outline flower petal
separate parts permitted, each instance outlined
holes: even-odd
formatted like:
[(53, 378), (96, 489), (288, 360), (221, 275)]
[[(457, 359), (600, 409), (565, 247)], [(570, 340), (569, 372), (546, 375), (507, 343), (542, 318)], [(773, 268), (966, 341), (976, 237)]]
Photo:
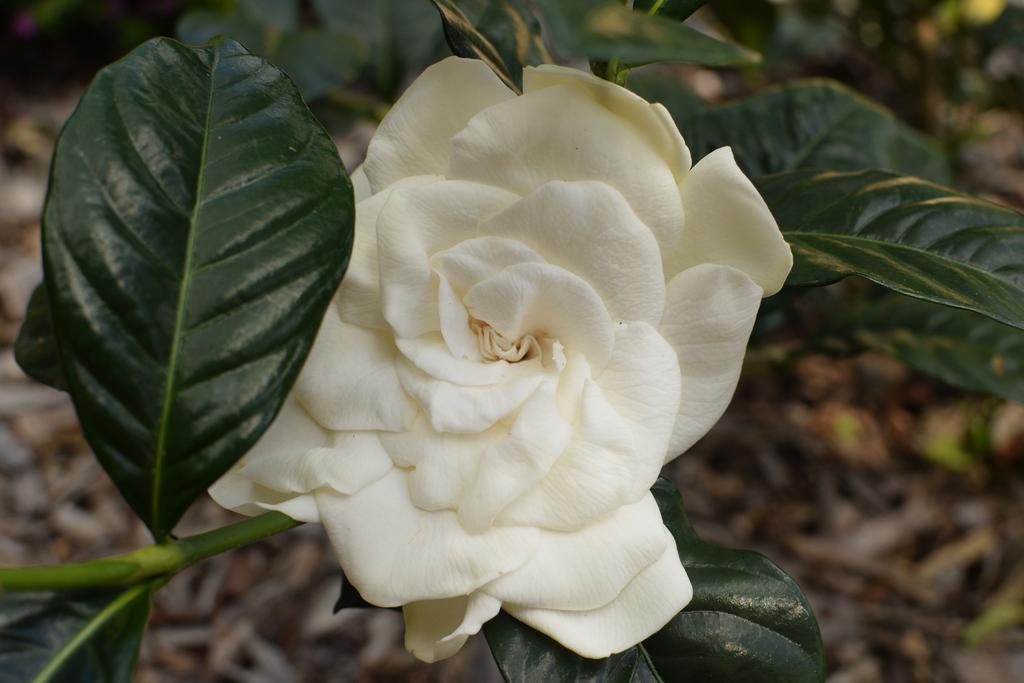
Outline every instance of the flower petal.
[(456, 292), (463, 295), (474, 285), (501, 272), (506, 267), (523, 263), (545, 263), (545, 259), (532, 249), (520, 241), (502, 236), (486, 236), (466, 240), (441, 253), (435, 257), (438, 269), (449, 281)]
[(637, 448), (638, 459), (632, 470), (636, 496), (649, 489), (654, 483), (662, 466), (680, 408), (682, 382), (676, 351), (654, 328), (643, 322), (616, 325), (616, 337), (614, 351), (606, 369), (595, 379), (605, 397), (618, 414), (630, 425)]
[(464, 386), (486, 386), (498, 384), (504, 380), (508, 374), (509, 363), (505, 361), (483, 362), (454, 357), (438, 332), (413, 339), (397, 339), (396, 344), (403, 355), (420, 370), (437, 379)]
[(450, 152), (449, 140), (478, 112), (499, 102), (514, 98), (515, 94), (504, 85), (491, 69), (478, 60), (450, 57), (427, 68), (410, 86), (385, 116), (369, 144), (366, 159), (362, 167), (374, 193), (404, 177), (425, 174), (444, 175)]
[(221, 506), (249, 516), (260, 514), (269, 510), (279, 510), (300, 521), (313, 522), (320, 520), (311, 496), (297, 496), (296, 491), (280, 486), (267, 486), (257, 482), (242, 471), (248, 466), (279, 462), (287, 469), (300, 463), (308, 451), (331, 445), (331, 435), (318, 424), (312, 418), (292, 397), (288, 397), (274, 420), (257, 442), (232, 469), (220, 478), (209, 490), (210, 495)]
[(285, 492), (307, 493), (325, 485), (341, 493), (352, 494), (387, 474), (393, 466), (389, 456), (380, 443), (377, 432), (334, 432), (333, 447), (311, 449), (298, 458), (286, 458), (278, 457), (246, 460), (239, 472), (256, 483)]
[(438, 273), (438, 309), (441, 332), (442, 337), (452, 357), (474, 361), (481, 361), (478, 338), (471, 328), (469, 316), (461, 299), (457, 296), (447, 279), (442, 275)]
[(360, 327), (343, 322), (334, 309), (329, 309), (304, 367), (293, 390), (298, 401), (322, 426), (335, 431), (380, 430), (393, 431), (403, 430), (411, 424), (416, 412), (416, 405), (403, 390), (395, 370), (396, 349), (389, 333)]
[(497, 523), (514, 526), (526, 525), (565, 531), (578, 530), (616, 509), (639, 499), (634, 493), (634, 468), (639, 459), (630, 427), (609, 403), (596, 383), (587, 379), (584, 385), (575, 435), (562, 456), (536, 486), (509, 506), (499, 515)]
[(594, 100), (635, 127), (647, 141), (651, 148), (660, 153), (675, 175), (677, 181), (681, 181), (692, 165), (690, 152), (670, 114), (661, 104), (648, 102), (628, 89), (598, 77), (588, 71), (550, 64), (545, 64), (534, 67), (526, 67), (523, 74), (524, 92), (528, 94), (550, 87), (561, 85), (571, 85), (584, 91)]
[(469, 636), (476, 634), (485, 622), (497, 615), (501, 607), (501, 602), (490, 596), (480, 592), (466, 596), (410, 603), (403, 606), (403, 613), (405, 621), (405, 648), (420, 660), (431, 663), (453, 656), (465, 643)]
[(707, 264), (693, 267), (679, 274), (669, 283), (665, 317), (659, 330), (662, 335), (676, 351), (682, 380), (682, 391), (678, 416), (668, 448), (666, 462), (689, 448), (715, 424), (725, 410), (732, 397), (741, 371), (743, 358), (762, 295), (762, 289), (742, 272), (727, 266)]
[(501, 189), (466, 181), (443, 181), (426, 186), (396, 189), (377, 220), (381, 291), (384, 316), (399, 337), (411, 338), (439, 330), (438, 295), (437, 277), (431, 265), (431, 257), (436, 253), (479, 235), (479, 223), (517, 200), (517, 196)]
[(503, 527), (476, 534), (466, 533), (452, 511), (428, 512), (414, 506), (409, 497), (406, 472), (395, 468), (389, 474), (353, 496), (342, 495), (327, 489), (318, 489), (316, 496), (321, 518), (346, 575), (362, 597), (376, 605), (386, 607), (403, 605), (412, 602), (468, 595), (484, 584), (519, 567), (535, 552), (539, 534), (537, 529)]
[(635, 577), (613, 601), (597, 609), (578, 611), (544, 609), (505, 604), (506, 610), (514, 617), (552, 638), (571, 650), (587, 658), (604, 658), (627, 649), (649, 637), (666, 625), (692, 599), (692, 588), (680, 561), (675, 543), (667, 530), (662, 527), (667, 543), (664, 553), (658, 560)]
[(439, 432), (466, 433), (476, 433), (484, 431), (520, 407), (547, 376), (538, 358), (511, 364), (507, 367), (507, 375), (501, 383), (487, 386), (464, 386), (438, 379), (427, 374), (405, 359), (401, 357), (397, 364), (398, 376), (404, 389), (412, 396), (425, 413), (432, 428)]
[(356, 222), (352, 254), (343, 280), (334, 299), (334, 303), (342, 320), (363, 327), (386, 329), (387, 325), (382, 315), (380, 292), (380, 282), (377, 241), (377, 219), (382, 209), (395, 189), (426, 184), (439, 179), (432, 176), (418, 176), (401, 180), (385, 190), (362, 201), (356, 207)]
[(619, 190), (639, 218), (651, 229), (665, 253), (678, 247), (683, 228), (683, 207), (674, 171), (640, 132), (580, 89), (569, 85), (559, 85), (542, 89), (493, 106), (476, 115), (452, 141), (452, 156), (446, 177), (468, 179), (501, 187), (525, 196), (551, 180), (601, 180)]
[(409, 494), (414, 505), (424, 510), (457, 510), (466, 490), (477, 473), (483, 453), (506, 436), (509, 430), (500, 424), (478, 434), (457, 434), (436, 432), (429, 425), (422, 413), (408, 431), (400, 433), (380, 433), (380, 439), (396, 466), (410, 468), (408, 475)]
[(353, 187), (354, 199), (357, 204), (370, 197), (373, 193), (364, 169), (361, 163), (350, 175), (350, 181)]
[(619, 192), (605, 183), (593, 181), (568, 182), (551, 180), (523, 199), (485, 222), (481, 228), (484, 233), (513, 238), (532, 248), (549, 263), (562, 267), (588, 281), (601, 298), (613, 318), (623, 320), (645, 320), (655, 325), (660, 321), (664, 307), (665, 285), (658, 243), (649, 229), (639, 219)]
[(712, 263), (731, 266), (743, 272), (764, 290), (765, 297), (776, 293), (783, 285), (792, 267), (793, 259), (791, 249), (784, 239), (773, 216), (760, 194), (736, 163), (731, 149), (723, 147), (707, 155), (694, 167), (681, 186), (686, 223), (680, 248), (666, 255), (666, 277), (671, 278), (682, 270), (703, 263)]
[(640, 502), (622, 507), (594, 523), (576, 532), (542, 531), (537, 552), (523, 566), (485, 586), (483, 590), (505, 602), (533, 608), (568, 610), (596, 609), (613, 601), (638, 574), (663, 556), (667, 543), (659, 507), (649, 492)]
[(207, 490), (215, 502), (225, 508), (246, 516), (255, 516), (271, 511), (278, 511), (297, 521), (307, 523), (320, 523), (320, 517), (314, 496), (310, 494), (296, 494), (277, 491), (258, 484), (239, 474), (237, 468), (229, 471)]
[(600, 369), (608, 362), (613, 346), (613, 324), (601, 299), (591, 286), (579, 277), (562, 268), (548, 264), (525, 263), (507, 267), (498, 274), (475, 285), (467, 292), (463, 300), (472, 316), (487, 323), (510, 340), (516, 340), (528, 335), (553, 337), (563, 344), (567, 353), (583, 353), (593, 368)]
[(557, 409), (555, 391), (557, 381), (553, 379), (541, 385), (525, 403), (516, 417), (507, 436), (483, 454), (476, 477), (468, 488), (458, 511), (460, 522), (471, 531), (483, 531), (490, 527), (499, 513), (510, 503), (528, 490), (545, 476), (568, 443), (573, 431), (571, 424), (562, 419)]

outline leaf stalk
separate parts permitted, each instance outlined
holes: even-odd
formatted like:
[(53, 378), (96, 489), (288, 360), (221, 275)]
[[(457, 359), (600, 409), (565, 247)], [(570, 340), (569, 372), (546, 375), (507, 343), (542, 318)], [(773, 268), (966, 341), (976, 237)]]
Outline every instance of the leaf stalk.
[(78, 563), (16, 567), (0, 567), (0, 591), (39, 590), (65, 590), (105, 586), (133, 584), (148, 578), (163, 576), (169, 578), (192, 564), (229, 550), (258, 541), (301, 524), (279, 512), (269, 512), (225, 527), (175, 541), (166, 541), (120, 555)]

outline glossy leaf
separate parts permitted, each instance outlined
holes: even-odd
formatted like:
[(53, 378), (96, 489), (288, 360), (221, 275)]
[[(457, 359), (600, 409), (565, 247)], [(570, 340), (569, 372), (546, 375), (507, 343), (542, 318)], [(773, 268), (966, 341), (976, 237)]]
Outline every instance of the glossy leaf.
[(739, 163), (748, 175), (759, 176), (803, 168), (843, 171), (878, 169), (912, 175), (940, 183), (950, 183), (949, 161), (937, 143), (903, 123), (891, 112), (840, 84), (825, 80), (802, 81), (767, 90), (737, 101), (716, 105), (703, 104), (696, 96), (686, 94), (680, 86), (656, 75), (636, 74), (630, 81), (630, 86), (645, 98), (663, 102), (670, 111), (683, 134), (695, 160), (722, 146), (731, 146)]
[(686, 676), (706, 683), (741, 681), (752, 683), (818, 683), (825, 678), (824, 650), (819, 629), (812, 608), (794, 580), (766, 557), (753, 551), (724, 548), (700, 539), (687, 519), (679, 493), (670, 482), (660, 479), (652, 489), (666, 524), (676, 540), (681, 559), (694, 588), (694, 597), (690, 604), (664, 628), (644, 643), (652, 661), (665, 680), (678, 680)]
[(560, 682), (583, 681), (622, 683), (696, 680), (705, 683), (820, 683), (825, 677), (823, 646), (813, 611), (793, 580), (765, 557), (752, 551), (726, 549), (700, 540), (686, 518), (678, 492), (669, 482), (660, 479), (652, 490), (660, 506), (663, 518), (676, 540), (679, 553), (695, 590), (692, 602), (663, 629), (639, 645), (604, 660), (588, 660), (577, 655), (504, 613), (485, 625), (485, 633), (504, 678), (511, 683), (539, 680)]
[(536, 0), (554, 48), (587, 58), (601, 60), (618, 59), (625, 63), (634, 65), (660, 61), (670, 61), (715, 66), (746, 66), (758, 63), (760, 59), (756, 53), (734, 44), (718, 40), (691, 27), (665, 18), (635, 12), (615, 0)]
[(365, 600), (354, 586), (349, 581), (346, 576), (342, 573), (339, 596), (333, 608), (334, 614), (344, 609), (375, 609), (379, 607)]
[(792, 247), (796, 263), (786, 284), (798, 286), (828, 284), (849, 275), (861, 275), (898, 293), (973, 311), (1024, 330), (1024, 214), (920, 180), (879, 171), (848, 173), (795, 171), (759, 179), (757, 184)]
[(562, 646), (547, 636), (529, 627), (502, 611), (497, 617), (485, 623), (484, 632), (503, 678), (509, 683), (528, 683), (532, 681), (543, 681), (553, 683), (572, 683), (581, 682), (604, 683), (659, 683), (663, 680), (655, 671), (643, 644), (605, 659), (597, 660), (583, 658)]
[(168, 39), (154, 39), (98, 74), (57, 141), (43, 223), (45, 280), (70, 392), (89, 443), (127, 500), (158, 538), (166, 534), (190, 504), (252, 445), (274, 417), (308, 353), (320, 321), (344, 271), (352, 245), (353, 194), (333, 142), (304, 105), (294, 85), (279, 71), (230, 40), (194, 49)]
[(370, 75), (378, 91), (388, 97), (396, 96), (405, 81), (445, 54), (442, 27), (434, 5), (426, 0), (374, 0), (370, 2), (362, 0), (312, 0), (317, 14), (329, 30), (346, 32), (360, 37), (369, 48)]
[(520, 90), (521, 83), (512, 75), (513, 69), (507, 64), (502, 55), (488, 37), (476, 28), (455, 2), (448, 0), (432, 0), (442, 19), (446, 40), (453, 53), (457, 55), (481, 60), (505, 82), (511, 89)]
[(152, 584), (142, 584), (126, 588), (102, 589), (71, 593), (45, 592), (9, 592), (0, 594), (0, 683), (131, 683), (142, 638), (149, 615)]
[(68, 390), (53, 329), (48, 296), (44, 285), (39, 285), (33, 292), (28, 305), (23, 323), (16, 340), (14, 348), (15, 360), (27, 375), (44, 384), (63, 391)]
[(681, 21), (686, 19), (703, 6), (708, 4), (708, 0), (637, 0), (634, 4), (634, 10), (650, 14), (656, 14), (663, 17), (675, 19)]
[(541, 34), (541, 29), (537, 18), (523, 0), (433, 0), (441, 16), (447, 41), (454, 54), (465, 57), (478, 58), (485, 62), (511, 87), (521, 91), (523, 67), (550, 61)]
[(826, 348), (848, 353), (863, 350), (870, 350), (894, 356), (914, 369), (962, 389), (994, 395), (1024, 403), (1024, 332), (969, 312), (893, 295), (873, 300), (842, 313), (822, 332)]

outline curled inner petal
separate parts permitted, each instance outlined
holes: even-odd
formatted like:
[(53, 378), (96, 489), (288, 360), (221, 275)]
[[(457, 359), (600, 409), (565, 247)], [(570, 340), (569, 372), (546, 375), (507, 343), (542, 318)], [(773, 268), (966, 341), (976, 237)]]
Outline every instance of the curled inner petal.
[(541, 354), (541, 346), (533, 334), (527, 334), (515, 340), (510, 340), (487, 323), (475, 319), (470, 322), (471, 327), (477, 336), (480, 355), (485, 361), (494, 361), (501, 360), (509, 362), (514, 362), (537, 357)]

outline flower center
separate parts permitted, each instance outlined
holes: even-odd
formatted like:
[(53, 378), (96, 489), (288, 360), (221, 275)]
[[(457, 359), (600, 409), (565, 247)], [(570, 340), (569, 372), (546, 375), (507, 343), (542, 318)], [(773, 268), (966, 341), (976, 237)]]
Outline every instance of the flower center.
[(504, 360), (512, 363), (534, 358), (541, 355), (541, 348), (537, 339), (532, 335), (525, 335), (516, 340), (510, 340), (487, 323), (476, 319), (471, 319), (470, 324), (477, 337), (479, 350), (482, 358), (486, 361)]

